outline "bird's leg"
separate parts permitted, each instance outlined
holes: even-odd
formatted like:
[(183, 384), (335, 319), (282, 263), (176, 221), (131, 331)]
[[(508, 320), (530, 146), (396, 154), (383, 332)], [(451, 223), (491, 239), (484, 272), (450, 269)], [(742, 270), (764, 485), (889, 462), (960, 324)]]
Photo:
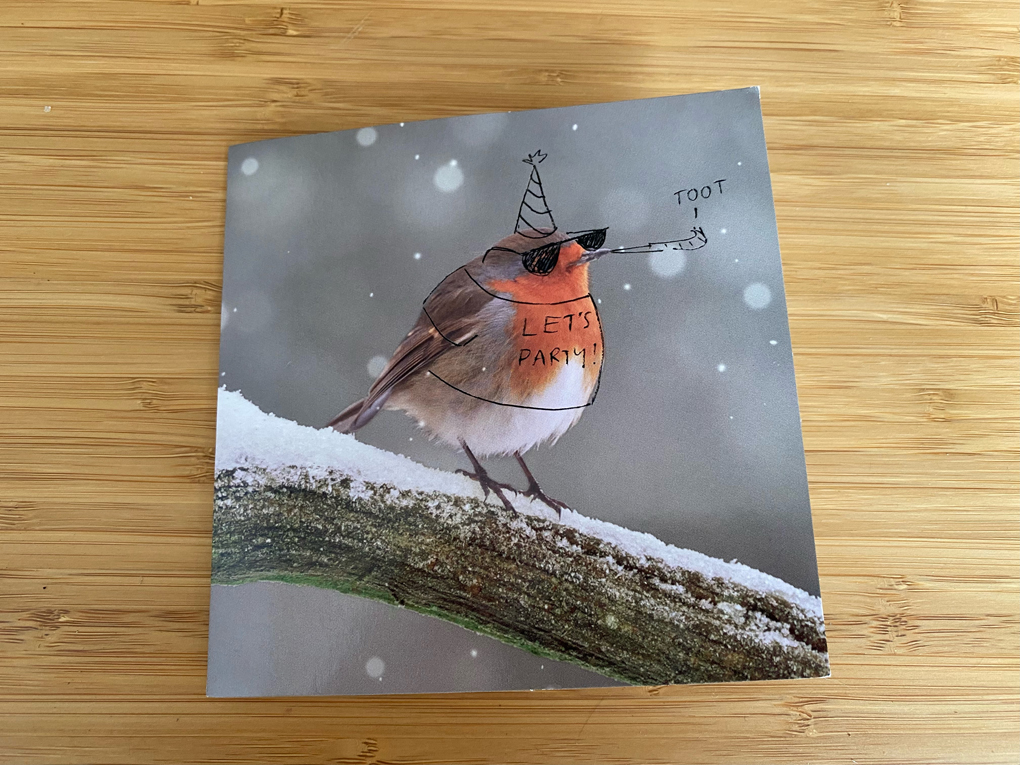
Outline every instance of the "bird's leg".
[(523, 492), (524, 495), (534, 499), (538, 499), (557, 512), (558, 518), (562, 518), (562, 510), (568, 507), (565, 503), (551, 498), (542, 491), (533, 475), (521, 456), (520, 452), (515, 452), (514, 455), (522, 469), (529, 483), (528, 489)]
[(490, 491), (496, 494), (508, 511), (516, 513), (515, 509), (503, 492), (503, 488), (512, 489), (509, 485), (503, 484), (492, 479), (472, 452), (465, 441), (461, 438), (460, 443), (463, 450), (471, 462), (475, 472), (471, 473), (461, 470), (456, 471), (477, 481), (483, 490), (484, 498), (488, 497)]

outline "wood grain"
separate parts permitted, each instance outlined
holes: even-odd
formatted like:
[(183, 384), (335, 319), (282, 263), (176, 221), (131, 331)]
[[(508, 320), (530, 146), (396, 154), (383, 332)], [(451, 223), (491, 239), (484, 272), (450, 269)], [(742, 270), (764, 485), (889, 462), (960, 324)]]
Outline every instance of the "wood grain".
[[(8, 762), (674, 762), (1007, 763), (1020, 759), (1018, 419), (1018, 3), (999, 0), (855, 0), (839, 3), (596, 0), (588, 3), (443, 0), (374, 2), (5, 2), (0, 5), (0, 760)], [(227, 146), (242, 141), (465, 113), (545, 107), (739, 87), (761, 85), (789, 303), (833, 674), (830, 680), (463, 696), (228, 701), (204, 699), (219, 301)]]

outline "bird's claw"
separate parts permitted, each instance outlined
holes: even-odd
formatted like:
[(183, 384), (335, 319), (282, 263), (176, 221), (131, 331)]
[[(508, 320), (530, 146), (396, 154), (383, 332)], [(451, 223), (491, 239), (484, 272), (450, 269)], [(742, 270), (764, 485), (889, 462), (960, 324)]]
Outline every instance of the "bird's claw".
[(545, 494), (536, 483), (532, 483), (527, 490), (522, 493), (524, 496), (541, 501), (549, 507), (557, 512), (558, 519), (562, 519), (562, 510), (568, 509), (568, 505)]
[(506, 496), (503, 492), (504, 489), (512, 491), (516, 491), (511, 485), (502, 483), (495, 480), (485, 472), (477, 473), (473, 473), (459, 468), (456, 472), (478, 482), (483, 491), (483, 498), (488, 499), (490, 491), (497, 496), (508, 511), (515, 513), (517, 512)]

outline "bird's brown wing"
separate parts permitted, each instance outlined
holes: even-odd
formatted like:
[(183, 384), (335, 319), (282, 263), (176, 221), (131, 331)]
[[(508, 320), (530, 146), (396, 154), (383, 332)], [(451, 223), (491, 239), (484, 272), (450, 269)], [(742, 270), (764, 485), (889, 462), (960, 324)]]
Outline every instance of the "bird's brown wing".
[(373, 418), (384, 405), (395, 387), (408, 378), (424, 371), (439, 357), (450, 350), (467, 345), (477, 336), (480, 311), (495, 298), (479, 287), (462, 267), (447, 276), (424, 301), (423, 309), (415, 325), (398, 347), (383, 371), (373, 384), (365, 398), (347, 408), (331, 421), (328, 425), (344, 432), (351, 432), (361, 427)]

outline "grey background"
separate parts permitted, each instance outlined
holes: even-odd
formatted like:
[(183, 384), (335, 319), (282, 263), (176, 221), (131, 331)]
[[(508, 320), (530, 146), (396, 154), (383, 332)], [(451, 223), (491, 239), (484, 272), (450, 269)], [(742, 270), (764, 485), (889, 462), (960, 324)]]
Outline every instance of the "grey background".
[[(737, 559), (818, 595), (817, 572), (778, 243), (757, 89), (379, 126), (369, 135), (354, 130), (232, 146), (229, 156), (220, 383), (277, 415), (317, 428), (368, 390), (372, 357), (388, 357), (418, 316), (422, 299), (442, 278), (512, 231), (530, 168), (520, 159), (539, 148), (549, 154), (540, 170), (548, 201), (561, 230), (609, 226), (608, 247), (685, 237), (695, 222), (704, 228), (709, 245), (687, 255), (684, 270), (668, 278), (653, 271), (647, 255), (608, 255), (591, 267), (591, 289), (599, 304), (606, 346), (601, 388), (596, 402), (554, 448), (542, 447), (526, 455), (544, 490), (582, 512), (719, 558)], [(449, 646), (488, 640), (426, 617), (331, 593), (277, 584), (214, 589), (210, 645), (210, 693), (334, 693), (601, 685), (609, 681), (567, 666), (552, 680), (535, 686), (535, 656), (497, 644), (501, 657), (469, 661), (475, 673), (439, 688)], [(441, 469), (468, 467), (463, 455), (430, 441), (400, 412), (382, 412), (357, 438)], [(389, 668), (381, 681), (366, 674), (364, 645), (395, 645), (411, 660), (401, 681)], [(324, 655), (316, 630), (292, 627), (332, 613), (337, 635)], [(752, 284), (765, 284), (772, 295), (768, 306), (753, 308), (743, 297)], [(677, 189), (712, 185), (711, 198), (677, 205)], [(525, 485), (511, 460), (487, 463), (498, 477)], [(400, 618), (415, 626), (395, 631), (391, 621)], [(280, 588), (302, 592), (279, 598)]]

